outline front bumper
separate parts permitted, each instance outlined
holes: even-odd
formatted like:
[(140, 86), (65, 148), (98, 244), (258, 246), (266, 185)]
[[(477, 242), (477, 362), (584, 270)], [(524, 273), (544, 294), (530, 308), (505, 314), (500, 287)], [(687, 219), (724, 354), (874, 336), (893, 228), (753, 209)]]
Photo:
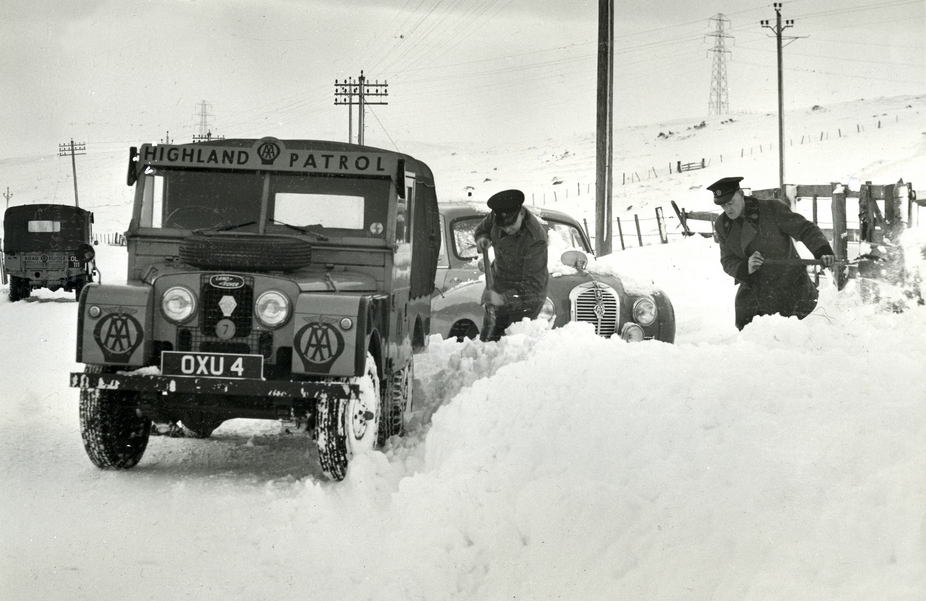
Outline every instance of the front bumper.
[(199, 394), (262, 397), (270, 399), (281, 399), (356, 398), (359, 394), (359, 385), (339, 382), (284, 381), (249, 379), (227, 379), (154, 375), (89, 373), (78, 372), (70, 374), (70, 387), (86, 389), (114, 390), (172, 394)]

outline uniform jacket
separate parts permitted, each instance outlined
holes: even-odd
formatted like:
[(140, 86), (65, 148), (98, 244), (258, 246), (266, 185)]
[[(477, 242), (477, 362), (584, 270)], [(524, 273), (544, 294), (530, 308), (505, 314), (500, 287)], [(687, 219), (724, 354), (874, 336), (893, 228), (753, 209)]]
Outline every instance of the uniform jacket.
[(533, 305), (545, 298), (549, 278), (548, 263), (548, 243), (546, 230), (537, 217), (525, 208), (525, 215), (520, 229), (513, 235), (506, 234), (494, 221), (494, 213), (489, 213), (477, 227), (474, 232), (475, 239), (485, 236), (489, 237), (495, 249), (495, 259), (490, 267), (493, 275), (495, 291), (505, 296), (506, 305), (515, 306), (525, 303)]
[(800, 258), (794, 244), (794, 239), (802, 242), (817, 258), (834, 252), (822, 231), (815, 224), (793, 211), (784, 203), (778, 200), (762, 200), (746, 196), (743, 214), (737, 219), (731, 220), (724, 213), (717, 219), (716, 226), (723, 270), (744, 287), (748, 287), (752, 292), (760, 314), (793, 314), (792, 309), (800, 304), (816, 302), (817, 292), (803, 265), (763, 265), (752, 274), (748, 273), (748, 259), (756, 250), (765, 258)]

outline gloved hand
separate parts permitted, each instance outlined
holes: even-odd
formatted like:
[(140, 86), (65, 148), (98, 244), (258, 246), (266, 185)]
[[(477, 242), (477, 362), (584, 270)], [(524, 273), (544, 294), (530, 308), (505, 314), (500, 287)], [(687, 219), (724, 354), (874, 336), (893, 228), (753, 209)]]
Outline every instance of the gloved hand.
[(486, 288), (483, 293), (481, 301), (481, 304), (486, 305), (490, 305), (498, 307), (505, 305), (505, 297), (501, 294), (493, 290)]
[(491, 241), (489, 237), (485, 236), (481, 236), (475, 240), (477, 250), (482, 253), (491, 245)]
[(835, 263), (835, 255), (822, 255), (820, 258), (825, 268), (832, 268)]

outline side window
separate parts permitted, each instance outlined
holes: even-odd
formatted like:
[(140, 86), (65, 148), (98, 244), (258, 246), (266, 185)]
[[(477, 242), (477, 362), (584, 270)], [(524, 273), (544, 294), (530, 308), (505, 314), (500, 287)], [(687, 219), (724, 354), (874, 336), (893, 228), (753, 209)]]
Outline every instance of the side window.
[[(438, 262), (438, 266), (449, 267), (449, 259), (447, 251), (447, 246), (449, 242), (446, 236), (441, 236), (441, 243), (439, 247)], [(439, 214), (440, 230), (442, 232), (446, 231), (445, 218), (443, 214)]]
[(144, 176), (143, 185), (144, 185), (143, 196), (139, 225), (142, 227), (163, 227), (164, 177), (150, 173)]
[(397, 206), (396, 229), (396, 243), (410, 243), (412, 234), (412, 219), (414, 203), (414, 174), (406, 173), (406, 181), (412, 182), (412, 185), (406, 187), (405, 198), (399, 198)]

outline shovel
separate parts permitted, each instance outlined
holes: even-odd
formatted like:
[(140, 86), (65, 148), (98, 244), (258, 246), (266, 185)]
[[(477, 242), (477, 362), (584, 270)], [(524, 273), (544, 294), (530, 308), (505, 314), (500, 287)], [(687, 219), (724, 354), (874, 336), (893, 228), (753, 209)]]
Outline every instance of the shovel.
[[(859, 263), (858, 259), (852, 260), (837, 259), (832, 266), (832, 268), (837, 286), (837, 290), (843, 290), (847, 283), (848, 279), (848, 275), (847, 266)], [(813, 266), (824, 266), (823, 261), (818, 259), (786, 258), (766, 258), (763, 262), (764, 265), (790, 265)]]
[[(494, 329), (496, 322), (496, 306), (488, 303), (485, 306), (485, 314), (482, 328), (479, 339), (486, 342)], [(489, 290), (494, 290), (494, 285), (492, 272), (488, 252), (488, 246), (482, 251), (483, 259), (483, 263), (485, 268), (486, 288)]]

